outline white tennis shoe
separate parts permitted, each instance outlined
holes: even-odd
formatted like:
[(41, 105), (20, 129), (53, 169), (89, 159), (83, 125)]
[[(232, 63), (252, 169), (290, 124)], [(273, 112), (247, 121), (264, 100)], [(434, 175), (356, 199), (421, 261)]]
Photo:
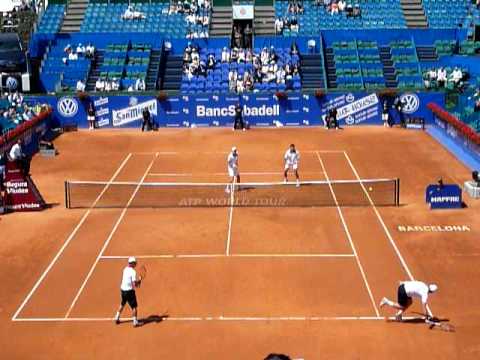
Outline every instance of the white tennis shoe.
[(386, 297), (383, 297), (380, 302), (379, 304), (380, 308), (381, 308), (389, 303), (388, 302), (388, 301)]

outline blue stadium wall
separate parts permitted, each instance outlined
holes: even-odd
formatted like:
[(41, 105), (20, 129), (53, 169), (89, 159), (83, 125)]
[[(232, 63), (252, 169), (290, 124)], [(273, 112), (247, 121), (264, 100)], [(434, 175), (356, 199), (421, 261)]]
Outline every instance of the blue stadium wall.
[[(91, 101), (95, 108), (97, 125), (101, 128), (117, 128), (140, 127), (143, 108), (148, 108), (159, 127), (209, 127), (232, 126), (235, 104), (240, 103), (243, 108), (244, 118), (252, 126), (315, 126), (324, 125), (325, 113), (334, 106), (338, 109), (338, 118), (341, 126), (370, 125), (381, 125), (382, 100), (376, 93), (356, 92), (353, 93), (329, 93), (317, 98), (314, 94), (288, 93), (288, 98), (277, 98), (274, 94), (216, 95), (185, 95), (171, 96), (161, 101), (153, 96), (120, 95), (116, 96), (93, 96), (83, 99), (72, 96), (57, 97), (51, 96), (42, 96), (28, 97), (26, 102), (36, 102), (47, 103), (54, 109), (53, 117), (59, 124), (76, 123), (80, 127), (87, 127), (86, 108)], [(429, 102), (434, 102), (442, 106), (446, 105), (444, 93), (406, 92), (397, 93), (406, 104), (404, 111), (406, 117), (423, 117), (427, 123), (433, 123), (432, 113), (426, 107)], [(397, 111), (390, 110), (394, 121), (399, 122)]]

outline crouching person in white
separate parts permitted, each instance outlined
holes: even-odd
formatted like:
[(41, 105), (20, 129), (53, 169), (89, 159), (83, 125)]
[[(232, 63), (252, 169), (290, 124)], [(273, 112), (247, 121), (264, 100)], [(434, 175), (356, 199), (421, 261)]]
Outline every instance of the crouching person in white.
[(385, 297), (380, 301), (380, 308), (386, 305), (398, 310), (396, 314), (396, 320), (401, 322), (403, 313), (412, 305), (414, 296), (421, 300), (422, 308), (426, 321), (433, 316), (428, 310), (427, 305), (429, 294), (436, 292), (439, 287), (435, 284), (429, 284), (419, 281), (405, 281), (401, 282), (397, 290), (397, 303)]

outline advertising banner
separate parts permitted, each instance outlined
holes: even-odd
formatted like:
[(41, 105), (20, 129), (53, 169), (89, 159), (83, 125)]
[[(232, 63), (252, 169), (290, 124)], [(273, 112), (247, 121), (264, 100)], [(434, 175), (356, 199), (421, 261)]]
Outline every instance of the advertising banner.
[[(236, 104), (240, 105), (243, 111), (243, 116), (250, 126), (324, 126), (327, 112), (333, 107), (337, 108), (337, 116), (341, 126), (372, 125), (382, 125), (381, 112), (383, 99), (374, 93), (361, 92), (351, 93), (328, 93), (319, 97), (298, 92), (290, 92), (278, 95), (271, 93), (227, 94), (199, 94), (175, 95), (161, 101), (153, 96), (126, 95), (110, 96), (98, 96), (94, 95), (82, 100), (74, 96), (50, 97), (45, 96), (28, 99), (32, 101), (47, 102), (54, 110), (53, 116), (62, 124), (74, 122), (80, 127), (87, 127), (86, 113), (89, 103), (93, 103), (96, 114), (97, 127), (140, 127), (144, 108), (148, 109), (159, 127), (207, 127), (232, 126)], [(427, 123), (432, 120), (431, 114), (425, 106), (430, 102), (444, 104), (444, 95), (440, 93), (399, 93), (404, 104), (403, 116), (408, 117), (424, 118)], [(399, 123), (398, 116), (391, 114), (394, 121)]]

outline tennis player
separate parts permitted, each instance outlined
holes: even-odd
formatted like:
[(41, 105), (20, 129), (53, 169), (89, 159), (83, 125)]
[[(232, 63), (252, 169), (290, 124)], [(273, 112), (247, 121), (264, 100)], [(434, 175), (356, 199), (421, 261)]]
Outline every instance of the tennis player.
[(298, 167), (300, 156), (300, 154), (296, 149), (294, 144), (291, 144), (289, 148), (285, 153), (284, 158), (285, 162), (284, 171), (284, 182), (287, 183), (288, 181), (288, 174), (289, 170), (291, 170), (295, 173), (296, 179), (296, 187), (300, 186), (299, 178)]
[[(228, 156), (227, 159), (227, 166), (228, 174), (231, 179), (231, 181), (232, 187), (235, 182), (240, 183), (240, 176), (238, 168), (238, 152), (236, 147), (232, 147), (231, 151)], [(228, 194), (230, 191), (230, 186), (227, 186), (225, 190)]]
[(421, 300), (423, 312), (428, 320), (431, 316), (427, 309), (427, 303), (429, 294), (436, 292), (439, 287), (435, 284), (429, 284), (419, 281), (402, 281), (397, 290), (397, 303), (394, 302), (385, 297), (381, 301), (379, 305), (382, 307), (386, 305), (398, 310), (396, 314), (396, 321), (402, 321), (402, 314), (413, 304), (413, 297), (417, 297)]
[(129, 305), (132, 310), (133, 324), (134, 328), (140, 325), (137, 319), (137, 301), (136, 297), (135, 288), (140, 286), (142, 278), (140, 277), (137, 278), (137, 274), (135, 268), (137, 264), (135, 257), (128, 257), (128, 265), (123, 269), (123, 273), (122, 278), (120, 289), (121, 289), (121, 303), (116, 314), (115, 319), (116, 324), (120, 324), (120, 316), (126, 303)]

